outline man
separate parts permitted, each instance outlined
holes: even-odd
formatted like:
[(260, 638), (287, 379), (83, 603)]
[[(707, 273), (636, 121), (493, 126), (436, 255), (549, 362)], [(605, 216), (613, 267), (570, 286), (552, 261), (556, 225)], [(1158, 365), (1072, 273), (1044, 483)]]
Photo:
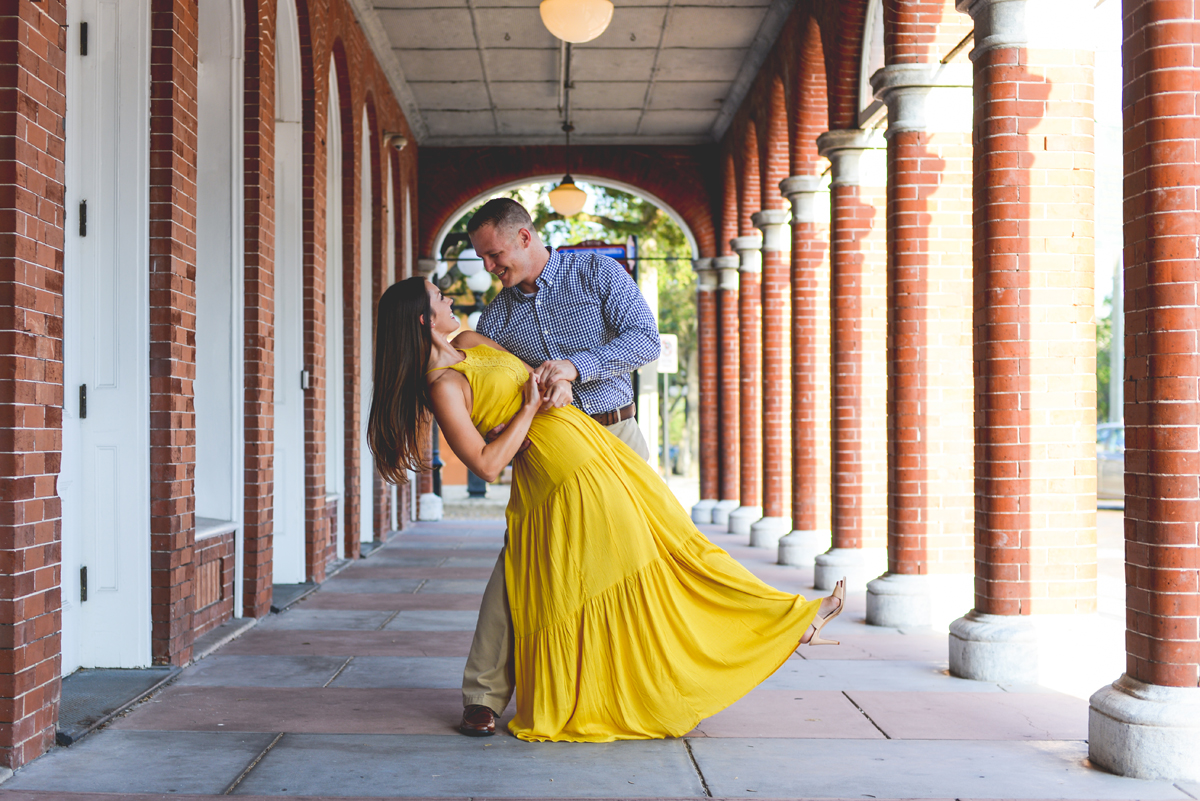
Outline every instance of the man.
[[(499, 278), (504, 288), (481, 314), (476, 329), (536, 368), (536, 375), (544, 388), (564, 379), (573, 383), (573, 402), (647, 460), (650, 450), (636, 423), (631, 373), (659, 356), (660, 345), (656, 322), (636, 285), (617, 261), (596, 254), (555, 252), (543, 245), (525, 208), (511, 199), (495, 199), (484, 205), (468, 222), (468, 234), (487, 271)], [(505, 558), (503, 549), (484, 593), (476, 629), (463, 680), (464, 713), (459, 731), (470, 736), (487, 736), (495, 733), (495, 720), (507, 706), (515, 689), (512, 656), (513, 631), (505, 581)], [(556, 397), (552, 405), (564, 405), (568, 398)]]

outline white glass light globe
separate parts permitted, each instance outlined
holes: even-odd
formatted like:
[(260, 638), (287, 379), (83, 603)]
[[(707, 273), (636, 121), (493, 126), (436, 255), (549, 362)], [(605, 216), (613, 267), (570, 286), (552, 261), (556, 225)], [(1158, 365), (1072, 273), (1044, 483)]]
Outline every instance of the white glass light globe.
[(582, 210), (588, 198), (587, 193), (576, 186), (569, 176), (564, 176), (563, 181), (554, 189), (548, 193), (549, 202), (556, 212), (565, 217), (573, 216)]
[(465, 277), (469, 277), (483, 271), (484, 266), (482, 261), (474, 249), (468, 248), (460, 253), (457, 258), (457, 267), (459, 272)]
[(473, 331), (476, 330), (478, 322), (481, 316), (481, 312), (473, 312), (468, 316), (467, 323), (468, 327)]
[(489, 272), (482, 271), (466, 276), (466, 283), (469, 289), (473, 292), (486, 292), (492, 285), (492, 276)]
[(571, 43), (581, 43), (593, 40), (602, 34), (611, 23), (614, 7), (610, 0), (542, 0), (539, 8), (541, 18), (545, 26), (555, 37)]

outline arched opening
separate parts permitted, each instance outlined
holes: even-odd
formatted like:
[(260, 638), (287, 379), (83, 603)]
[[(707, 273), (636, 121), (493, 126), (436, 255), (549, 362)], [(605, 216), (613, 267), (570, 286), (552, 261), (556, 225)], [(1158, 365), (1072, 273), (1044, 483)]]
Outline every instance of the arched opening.
[(345, 416), (344, 389), (343, 247), (342, 136), (337, 66), (331, 59), (328, 75), (328, 94), (326, 128), (326, 215), (325, 248), (326, 258), (325, 281), (325, 454), (327, 500), (336, 504), (336, 556), (342, 559), (344, 555), (345, 512), (343, 500), (345, 491)]
[[(149, 152), (150, 2), (141, 0), (117, 3), (75, 0), (67, 4), (65, 76), (68, 97), (65, 125), (65, 207), (67, 216), (63, 244), (63, 358), (62, 461), (56, 489), (62, 501), (61, 605), (62, 611), (61, 671), (65, 676), (80, 667), (144, 667), (151, 663), (149, 320)], [(85, 23), (95, 44), (85, 56), (79, 43)]]
[(275, 136), (275, 315), (274, 450), (273, 579), (275, 583), (304, 583), (307, 567), (305, 555), (305, 499), (304, 396), (303, 309), (302, 108), (299, 30), (295, 0), (279, 0), (276, 31)]
[[(195, 497), (197, 553), (202, 549), (213, 551), (204, 561), (197, 557), (197, 571), (208, 571), (197, 579), (195, 609), (232, 602), (232, 615), (241, 616), (243, 469), (243, 272), (244, 236), (243, 180), (243, 67), (244, 15), (241, 0), (222, 0), (199, 5), (197, 104), (196, 287), (196, 362), (194, 388), (196, 431)], [(217, 537), (232, 540), (234, 567), (232, 598), (226, 596), (221, 560), (229, 558), (229, 543), (204, 542)]]

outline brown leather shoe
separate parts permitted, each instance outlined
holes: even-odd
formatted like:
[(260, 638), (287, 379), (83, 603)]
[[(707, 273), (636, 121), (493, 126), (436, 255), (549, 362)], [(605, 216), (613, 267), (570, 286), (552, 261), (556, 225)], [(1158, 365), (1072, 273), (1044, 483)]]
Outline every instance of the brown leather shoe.
[(496, 715), (490, 708), (480, 705), (468, 705), (464, 709), (461, 723), (458, 728), (462, 734), (474, 737), (491, 736), (495, 734)]

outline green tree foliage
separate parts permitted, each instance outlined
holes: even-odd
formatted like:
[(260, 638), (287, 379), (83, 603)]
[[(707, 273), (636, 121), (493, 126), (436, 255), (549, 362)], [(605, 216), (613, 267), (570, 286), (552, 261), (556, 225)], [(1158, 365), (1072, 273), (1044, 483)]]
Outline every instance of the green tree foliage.
[(1096, 322), (1096, 384), (1097, 422), (1104, 422), (1109, 420), (1109, 392), (1111, 368), (1112, 330), (1112, 301), (1111, 296), (1105, 299), (1103, 310), (1098, 310), (1103, 316), (1098, 316)]

